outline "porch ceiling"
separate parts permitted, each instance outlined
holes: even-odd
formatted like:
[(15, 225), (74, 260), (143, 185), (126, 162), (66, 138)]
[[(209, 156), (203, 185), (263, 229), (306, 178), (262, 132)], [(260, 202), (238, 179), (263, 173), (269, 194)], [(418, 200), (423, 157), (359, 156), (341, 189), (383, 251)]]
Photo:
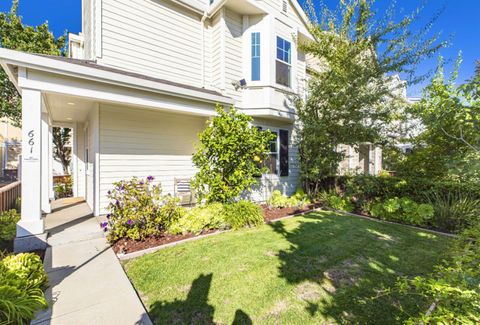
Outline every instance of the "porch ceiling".
[(49, 112), (51, 115), (51, 119), (55, 122), (64, 122), (68, 123), (75, 122), (81, 122), (86, 121), (89, 112), (94, 106), (94, 102), (77, 97), (50, 93), (45, 96), (48, 104)]

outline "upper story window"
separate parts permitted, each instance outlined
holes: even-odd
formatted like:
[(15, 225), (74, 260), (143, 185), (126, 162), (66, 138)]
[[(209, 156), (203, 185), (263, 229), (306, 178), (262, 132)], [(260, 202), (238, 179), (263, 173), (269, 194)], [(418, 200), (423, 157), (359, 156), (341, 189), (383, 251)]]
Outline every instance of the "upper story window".
[(255, 32), (251, 34), (251, 58), (252, 56), (251, 65), (251, 80), (254, 81), (259, 81), (260, 79), (260, 34), (259, 32)]
[(287, 41), (282, 38), (277, 36), (276, 64), (276, 83), (282, 85), (289, 87), (291, 86), (291, 42)]

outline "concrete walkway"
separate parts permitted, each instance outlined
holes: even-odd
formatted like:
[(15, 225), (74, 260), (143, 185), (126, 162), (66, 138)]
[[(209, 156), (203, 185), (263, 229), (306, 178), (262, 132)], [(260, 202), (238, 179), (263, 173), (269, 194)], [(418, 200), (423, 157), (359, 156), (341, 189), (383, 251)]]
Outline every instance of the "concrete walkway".
[(101, 220), (92, 216), (91, 211), (83, 200), (69, 198), (55, 201), (52, 206), (53, 212), (46, 217), (46, 228), (49, 233), (48, 242), (49, 246), (47, 250), (44, 262), (50, 285), (46, 293), (50, 308), (46, 311), (39, 314), (32, 324), (66, 324), (70, 325), (81, 324), (152, 324), (143, 306), (134, 289), (129, 281), (113, 251), (108, 245), (99, 224)]

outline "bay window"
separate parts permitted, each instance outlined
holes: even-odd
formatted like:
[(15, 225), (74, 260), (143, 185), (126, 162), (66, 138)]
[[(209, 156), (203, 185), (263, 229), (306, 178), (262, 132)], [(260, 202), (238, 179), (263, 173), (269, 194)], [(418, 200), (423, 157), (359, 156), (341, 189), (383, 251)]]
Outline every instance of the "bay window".
[(260, 34), (259, 32), (255, 32), (251, 34), (251, 80), (254, 81), (259, 81), (260, 79)]

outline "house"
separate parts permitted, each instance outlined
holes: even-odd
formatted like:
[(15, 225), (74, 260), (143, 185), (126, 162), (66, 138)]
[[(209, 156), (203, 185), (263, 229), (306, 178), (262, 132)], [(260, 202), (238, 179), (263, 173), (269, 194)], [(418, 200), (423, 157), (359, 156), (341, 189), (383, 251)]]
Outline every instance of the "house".
[(69, 58), (45, 56), (0, 49), (0, 63), (23, 96), (22, 166), (22, 218), (17, 227), (17, 248), (30, 245), (45, 232), (41, 213), (49, 213), (52, 194), (52, 153), (51, 132), (52, 126), (70, 127), (73, 132), (72, 178), (74, 196), (85, 198), (95, 216), (107, 213), (107, 194), (114, 182), (135, 176), (144, 177), (151, 175), (161, 183), (164, 193), (174, 193), (174, 178), (191, 178), (196, 172), (191, 159), (198, 133), (202, 131), (208, 118), (214, 115), (215, 104), (232, 105), (254, 118), (254, 125), (277, 133), (277, 139), (271, 143), (268, 164), (269, 172), (261, 177), (261, 185), (250, 195), (253, 200), (266, 200), (275, 188), (288, 195), (296, 191), (299, 175), (297, 152), (294, 143), (296, 117), (293, 100), (296, 95), (303, 96), (307, 77), (306, 55), (297, 49), (296, 43), (310, 40), (307, 17), (296, 0), (83, 0), (82, 5), (82, 34), (70, 36)]

